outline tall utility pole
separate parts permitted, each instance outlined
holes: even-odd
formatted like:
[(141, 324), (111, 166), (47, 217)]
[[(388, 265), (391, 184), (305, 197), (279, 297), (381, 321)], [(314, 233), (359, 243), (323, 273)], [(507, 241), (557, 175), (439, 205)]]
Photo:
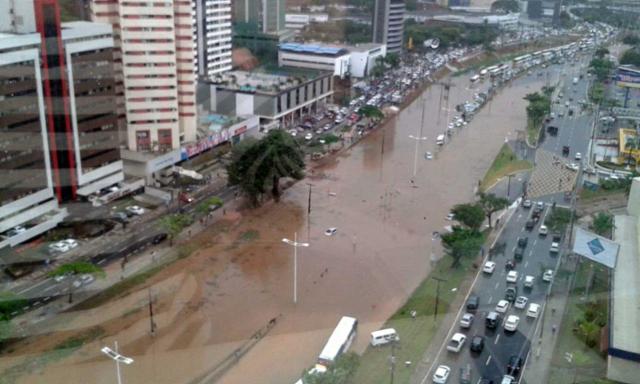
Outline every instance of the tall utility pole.
[(155, 333), (156, 325), (154, 321), (153, 302), (151, 293), (151, 289), (149, 287), (148, 292), (149, 309), (150, 323), (150, 332), (152, 336), (155, 336)]
[(297, 232), (295, 232), (293, 241), (286, 238), (281, 239), (283, 242), (290, 245), (294, 247), (294, 259), (293, 278), (294, 282), (293, 283), (293, 300), (294, 304), (297, 304), (297, 247), (309, 247), (309, 243), (305, 243), (297, 242)]
[(434, 309), (434, 322), (437, 321), (438, 310), (439, 302), (439, 292), (440, 282), (445, 282), (448, 280), (436, 277), (429, 277), (432, 279), (436, 281), (436, 295)]
[(392, 343), (391, 347), (390, 366), (391, 364), (390, 375), (390, 384), (394, 384), (395, 367), (396, 363), (395, 348), (396, 350), (396, 342), (395, 339)]

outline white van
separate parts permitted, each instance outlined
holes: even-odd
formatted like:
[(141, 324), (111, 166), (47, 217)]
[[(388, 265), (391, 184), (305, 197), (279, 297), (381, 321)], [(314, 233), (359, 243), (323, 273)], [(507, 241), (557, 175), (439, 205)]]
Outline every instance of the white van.
[(436, 140), (436, 144), (439, 145), (444, 145), (445, 141), (445, 135), (443, 134), (441, 134), (437, 136)]
[(372, 332), (371, 335), (371, 339), (370, 344), (373, 346), (383, 345), (395, 341), (399, 341), (399, 337), (395, 329), (391, 328), (387, 328), (389, 329), (384, 329)]

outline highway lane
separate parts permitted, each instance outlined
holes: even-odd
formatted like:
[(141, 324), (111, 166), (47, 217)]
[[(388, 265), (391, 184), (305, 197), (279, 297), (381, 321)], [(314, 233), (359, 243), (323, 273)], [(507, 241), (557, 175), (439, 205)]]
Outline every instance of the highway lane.
[[(467, 335), (467, 342), (460, 353), (447, 352), (444, 344), (434, 362), (434, 365), (422, 382), (429, 383), (437, 365), (444, 364), (452, 368), (451, 382), (457, 382), (460, 374), (460, 368), (470, 367), (473, 384), (481, 378), (486, 378), (499, 382), (506, 371), (508, 360), (513, 354), (526, 359), (539, 319), (526, 318), (525, 310), (511, 307), (502, 317), (502, 322), (495, 331), (485, 328), (485, 317), (490, 311), (494, 311), (498, 301), (504, 298), (505, 290), (508, 285), (506, 281), (506, 259), (512, 259), (516, 248), (518, 237), (525, 237), (529, 239), (522, 261), (517, 262), (515, 270), (519, 273), (517, 284), (518, 295), (528, 297), (528, 303), (536, 303), (543, 305), (549, 284), (542, 281), (541, 276), (544, 269), (554, 269), (557, 262), (557, 254), (551, 254), (549, 251), (552, 240), (551, 235), (543, 237), (538, 234), (538, 225), (531, 231), (524, 230), (524, 225), (531, 213), (529, 209), (519, 207), (510, 220), (498, 239), (497, 244), (504, 243), (504, 254), (493, 256), (492, 260), (497, 263), (496, 270), (490, 275), (481, 272), (472, 288), (472, 294), (480, 296), (480, 306), (475, 313), (476, 317), (470, 329), (459, 328), (459, 321), (464, 309), (450, 329), (447, 342), (456, 331)], [(513, 333), (505, 332), (503, 326), (504, 319), (511, 314), (519, 315), (520, 321), (517, 331)], [(474, 335), (485, 336), (485, 348), (481, 354), (472, 353), (469, 348), (470, 341)], [(535, 276), (536, 280), (533, 289), (525, 289), (523, 283), (526, 275)], [(544, 215), (550, 209), (546, 207)]]

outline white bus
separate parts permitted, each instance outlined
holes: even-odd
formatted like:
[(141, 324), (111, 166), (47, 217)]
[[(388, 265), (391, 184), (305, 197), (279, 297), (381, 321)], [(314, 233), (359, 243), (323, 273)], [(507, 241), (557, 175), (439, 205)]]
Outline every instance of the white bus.
[(334, 363), (336, 358), (347, 351), (354, 339), (357, 332), (357, 319), (352, 317), (343, 316), (334, 330), (321, 352), (318, 358), (318, 364), (327, 367)]

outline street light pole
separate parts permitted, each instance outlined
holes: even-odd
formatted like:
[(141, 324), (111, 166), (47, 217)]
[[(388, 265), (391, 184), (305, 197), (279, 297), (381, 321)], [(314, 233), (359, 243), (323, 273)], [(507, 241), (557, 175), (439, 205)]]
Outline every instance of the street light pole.
[(116, 362), (117, 383), (122, 384), (121, 374), (120, 369), (120, 364), (121, 362), (128, 365), (132, 364), (134, 361), (133, 359), (122, 355), (118, 353), (118, 344), (116, 340), (114, 343), (114, 350), (106, 346), (101, 349), (103, 353)]
[(297, 232), (295, 232), (293, 241), (283, 237), (282, 241), (287, 244), (294, 246), (294, 266), (293, 277), (294, 281), (293, 286), (293, 300), (295, 305), (297, 302), (297, 247), (309, 247), (309, 243), (301, 243), (297, 242)]

